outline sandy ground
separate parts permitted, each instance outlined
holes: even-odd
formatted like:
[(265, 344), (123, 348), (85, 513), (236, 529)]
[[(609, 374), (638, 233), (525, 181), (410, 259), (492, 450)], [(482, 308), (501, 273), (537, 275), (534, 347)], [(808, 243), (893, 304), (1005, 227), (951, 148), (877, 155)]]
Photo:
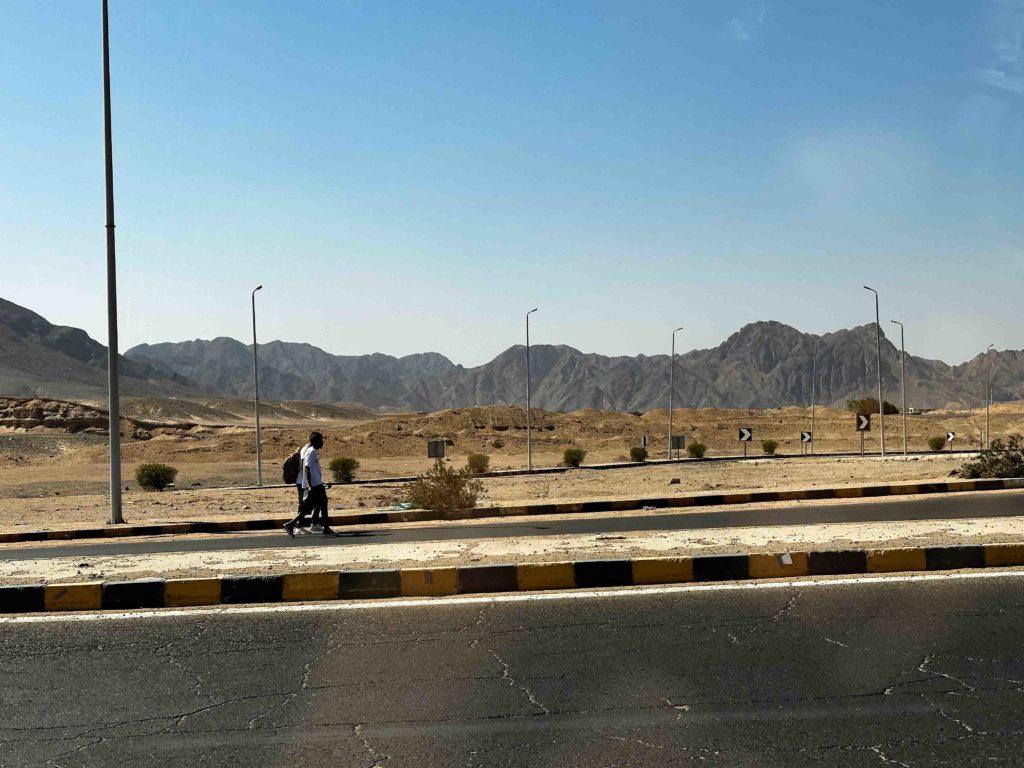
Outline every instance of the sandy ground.
[(554, 536), (394, 544), (298, 548), (289, 546), (278, 550), (250, 550), (44, 559), (0, 562), (0, 584), (53, 583), (142, 578), (154, 576), (181, 577), (278, 573), (338, 569), (414, 567), (438, 567), (466, 564), (545, 562), (580, 559), (797, 551), (830, 549), (1024, 542), (1024, 521), (1019, 518), (995, 518), (991, 519), (834, 524)]
[[(678, 495), (731, 490), (787, 489), (906, 482), (941, 481), (961, 465), (963, 458), (940, 456), (917, 457), (905, 462), (900, 458), (786, 459), (737, 462), (700, 462), (599, 471), (582, 468), (561, 474), (485, 479), (481, 505), (512, 503)], [(295, 507), (295, 493), (290, 489), (239, 490), (198, 488), (159, 492), (126, 491), (123, 498), (126, 521), (141, 524), (193, 520), (221, 520), (287, 516)], [(26, 497), (0, 497), (0, 532), (50, 530), (103, 525), (109, 513), (107, 497), (97, 493), (70, 493), (66, 490), (46, 490)], [(389, 507), (401, 498), (402, 484), (383, 485), (334, 486), (329, 492), (333, 511)], [(107, 468), (98, 465), (92, 469), (94, 481), (102, 484)]]

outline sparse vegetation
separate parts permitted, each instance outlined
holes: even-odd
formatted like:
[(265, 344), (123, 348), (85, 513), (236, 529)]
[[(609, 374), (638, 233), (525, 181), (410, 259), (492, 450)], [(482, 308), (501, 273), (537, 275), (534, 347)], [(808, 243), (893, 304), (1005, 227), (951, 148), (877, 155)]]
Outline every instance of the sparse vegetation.
[(686, 449), (689, 456), (694, 459), (703, 459), (706, 452), (706, 448), (705, 444), (698, 442), (693, 442), (688, 445)]
[(946, 440), (945, 436), (935, 436), (928, 438), (927, 442), (929, 449), (935, 452), (942, 451), (946, 444)]
[(455, 469), (445, 462), (439, 461), (426, 474), (422, 475), (407, 486), (403, 500), (418, 508), (436, 511), (473, 508), (484, 490), (482, 482), (472, 477), (468, 469)]
[(354, 478), (355, 472), (360, 466), (358, 460), (350, 457), (336, 457), (329, 462), (329, 469), (335, 482), (340, 483), (350, 483)]
[(481, 453), (474, 453), (467, 456), (467, 469), (472, 474), (481, 474), (488, 471), (490, 459), (489, 455)]
[[(874, 397), (866, 397), (864, 398), (847, 400), (847, 409), (854, 412), (874, 414), (878, 412), (878, 399)], [(884, 415), (894, 415), (900, 413), (899, 409), (892, 403), (888, 401), (884, 401)]]
[(586, 450), (575, 447), (565, 448), (563, 455), (563, 465), (569, 467), (579, 467), (583, 462), (587, 454)]
[(1004, 440), (999, 438), (993, 441), (989, 448), (983, 449), (975, 459), (964, 463), (959, 472), (960, 477), (967, 479), (994, 478), (1015, 478), (1024, 477), (1024, 435), (1014, 434)]
[(775, 455), (778, 447), (778, 442), (771, 439), (766, 440), (762, 441), (762, 450), (765, 455)]
[(148, 463), (138, 466), (135, 472), (135, 478), (140, 487), (149, 491), (161, 491), (174, 483), (178, 472), (176, 468), (160, 463)]
[(645, 463), (648, 457), (648, 452), (646, 448), (641, 446), (635, 446), (630, 448), (630, 461), (637, 463)]

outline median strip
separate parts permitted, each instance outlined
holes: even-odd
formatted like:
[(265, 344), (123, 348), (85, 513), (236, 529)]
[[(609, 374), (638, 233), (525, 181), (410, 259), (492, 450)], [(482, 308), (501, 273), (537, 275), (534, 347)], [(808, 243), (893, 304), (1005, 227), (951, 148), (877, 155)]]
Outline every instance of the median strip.
[[(578, 502), (491, 506), (468, 509), (435, 511), (414, 509), (341, 514), (331, 516), (332, 527), (345, 527), (400, 523), (457, 521), (507, 517), (598, 513), (652, 509), (663, 510), (762, 503), (867, 498), (1020, 489), (1024, 488), (1024, 478), (967, 480), (914, 484), (895, 484), (849, 487), (686, 495), (667, 497), (642, 497), (626, 499), (606, 499)], [(221, 521), (199, 521), (180, 523), (135, 525), (49, 531), (34, 531), (0, 534), (0, 544), (169, 535), (252, 532), (278, 530), (290, 518), (263, 518), (258, 519)]]
[(187, 579), (162, 579), (0, 587), (0, 614), (139, 609), (197, 606), (421, 597), (615, 587), (815, 576), (972, 569), (1024, 565), (1024, 544), (986, 544), (967, 546), (937, 546), (895, 549), (836, 550), (553, 562), (376, 570), (305, 572), (272, 575)]

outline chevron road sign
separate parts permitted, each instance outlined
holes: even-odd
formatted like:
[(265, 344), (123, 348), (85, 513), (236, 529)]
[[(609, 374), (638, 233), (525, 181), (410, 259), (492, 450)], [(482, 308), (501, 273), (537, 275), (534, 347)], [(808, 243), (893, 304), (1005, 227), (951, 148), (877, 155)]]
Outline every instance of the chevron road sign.
[(744, 442), (748, 442), (752, 441), (752, 428), (739, 428), (739, 441)]
[(803, 431), (801, 434), (801, 443), (808, 443), (812, 442), (813, 437), (811, 432), (807, 431)]
[(857, 413), (856, 418), (856, 431), (871, 431), (871, 414), (867, 413)]
[(954, 441), (955, 437), (955, 432), (947, 432), (946, 435), (946, 442), (951, 443)]

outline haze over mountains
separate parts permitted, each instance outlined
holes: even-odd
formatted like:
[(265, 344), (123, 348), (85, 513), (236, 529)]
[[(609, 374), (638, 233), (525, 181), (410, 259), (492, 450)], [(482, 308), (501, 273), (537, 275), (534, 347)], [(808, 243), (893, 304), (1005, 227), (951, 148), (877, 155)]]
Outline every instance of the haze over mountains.
[[(842, 405), (852, 397), (872, 394), (876, 389), (874, 327), (867, 325), (816, 336), (777, 322), (758, 322), (743, 327), (717, 347), (676, 355), (676, 404), (681, 407), (771, 407), (809, 404), (816, 342), (817, 403)], [(259, 346), (261, 395), (267, 399), (362, 403), (369, 406), (426, 411), (485, 404), (519, 404), (525, 400), (525, 359), (523, 346), (512, 347), (484, 365), (467, 369), (434, 352), (398, 358), (382, 354), (352, 356), (334, 355), (308, 344), (276, 341)], [(63, 398), (99, 398), (105, 394), (105, 348), (80, 330), (52, 325), (35, 313), (0, 299), (0, 395), (39, 395)], [(565, 412), (582, 408), (643, 411), (666, 406), (669, 356), (613, 357), (584, 353), (566, 345), (537, 345), (530, 348), (534, 406)], [(252, 396), (252, 347), (223, 336), (213, 340), (138, 345), (122, 356), (123, 389), (126, 395)], [(959, 366), (907, 355), (907, 404), (914, 407), (975, 406), (985, 403), (985, 358), (983, 354)], [(997, 400), (1024, 399), (1024, 351), (992, 352), (993, 398)], [(883, 380), (886, 399), (899, 403), (899, 349), (883, 338)]]

